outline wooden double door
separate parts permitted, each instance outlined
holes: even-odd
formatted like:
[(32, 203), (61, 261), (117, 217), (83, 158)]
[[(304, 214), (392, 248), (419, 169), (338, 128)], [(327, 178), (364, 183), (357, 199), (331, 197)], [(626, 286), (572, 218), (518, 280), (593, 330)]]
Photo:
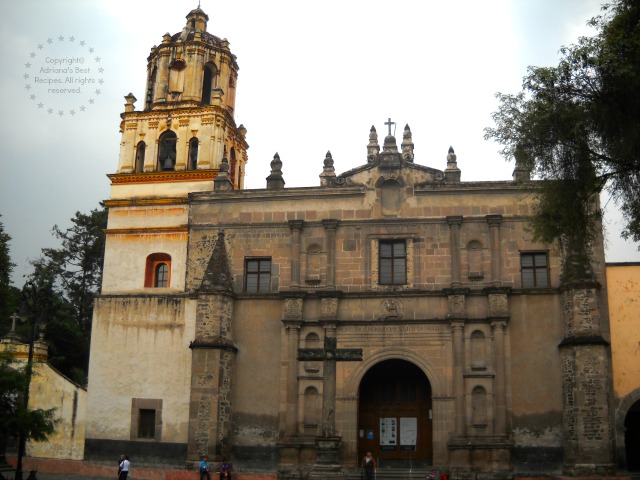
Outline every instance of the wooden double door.
[(401, 360), (387, 360), (372, 367), (364, 376), (359, 389), (358, 434), (358, 451), (360, 460), (369, 450), (381, 465), (403, 463), (430, 464), (432, 460), (432, 405), (430, 384), (424, 373), (412, 363)]

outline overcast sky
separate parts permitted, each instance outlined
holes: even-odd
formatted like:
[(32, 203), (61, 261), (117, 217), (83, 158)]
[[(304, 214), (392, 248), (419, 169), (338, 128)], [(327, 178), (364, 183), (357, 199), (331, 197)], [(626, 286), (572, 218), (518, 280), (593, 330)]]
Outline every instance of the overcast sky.
[[(365, 163), (370, 125), (374, 125), (383, 139), (387, 117), (396, 122), (398, 139), (405, 124), (411, 125), (417, 163), (444, 170), (449, 145), (455, 149), (463, 181), (510, 179), (513, 166), (498, 155), (498, 145), (483, 140), (483, 129), (492, 124), (491, 114), (497, 107), (495, 92), (517, 93), (528, 65), (556, 66), (559, 48), (590, 32), (585, 22), (600, 12), (600, 1), (590, 0), (287, 0), (202, 0), (201, 7), (209, 16), (208, 32), (228, 40), (239, 64), (235, 122), (245, 124), (249, 144), (246, 188), (264, 188), (274, 153), (279, 152), (287, 187), (318, 185), (326, 151), (331, 150), (338, 173)], [(109, 196), (108, 173), (114, 173), (118, 165), (120, 134), (118, 130), (125, 95), (131, 91), (138, 99), (137, 109), (143, 108), (147, 57), (151, 47), (161, 42), (163, 33), (177, 33), (184, 27), (186, 14), (197, 5), (197, 0), (146, 1), (138, 0), (1, 0), (0, 34), (4, 66), (0, 71), (1, 129), (4, 148), (0, 178), (0, 219), (11, 238), (11, 257), (16, 264), (13, 283), (21, 288), (24, 274), (31, 272), (28, 261), (38, 257), (42, 248), (59, 245), (50, 233), (54, 223), (66, 229), (76, 211), (88, 212)], [(55, 66), (49, 59), (82, 58), (74, 67), (91, 69), (85, 74), (73, 72), (76, 93), (48, 93), (49, 85), (35, 84), (36, 70)], [(619, 240), (621, 222), (612, 207), (606, 220), (608, 262), (640, 261), (637, 246)], [(44, 70), (40, 78), (58, 78)]]

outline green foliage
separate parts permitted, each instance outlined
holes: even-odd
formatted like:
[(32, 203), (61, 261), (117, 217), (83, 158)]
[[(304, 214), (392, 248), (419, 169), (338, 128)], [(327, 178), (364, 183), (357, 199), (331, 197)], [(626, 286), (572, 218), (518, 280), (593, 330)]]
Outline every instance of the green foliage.
[(22, 396), (26, 386), (27, 376), (24, 368), (20, 368), (4, 354), (0, 358), (0, 435), (18, 437), (21, 432), (25, 434), (26, 438), (38, 441), (45, 441), (50, 434), (54, 433), (58, 420), (55, 416), (55, 409), (45, 410), (41, 409), (31, 410), (25, 408)]
[(602, 213), (597, 199), (604, 188), (608, 190), (625, 215), (626, 227), (622, 235), (640, 242), (640, 88), (640, 3), (636, 0), (619, 0), (613, 4), (603, 7), (603, 14), (590, 22), (599, 32), (593, 37), (582, 37), (576, 44), (561, 48), (562, 57), (557, 67), (530, 67), (523, 81), (522, 91), (514, 95), (497, 93), (500, 106), (493, 116), (495, 127), (485, 129), (485, 138), (494, 140), (502, 145), (501, 154), (508, 160), (517, 155), (536, 177), (548, 181), (542, 186), (532, 228), (535, 239), (549, 243), (564, 236), (588, 243), (598, 232)]
[(12, 314), (17, 312), (19, 300), (19, 291), (11, 285), (11, 274), (15, 265), (11, 260), (9, 244), (11, 237), (5, 232), (2, 222), (0, 222), (0, 336), (8, 332), (11, 326), (11, 321), (9, 318)]
[(88, 215), (76, 212), (75, 217), (71, 219), (73, 226), (63, 232), (56, 224), (52, 230), (55, 236), (62, 241), (62, 246), (58, 248), (45, 248), (42, 252), (43, 256), (33, 263), (38, 277), (50, 279), (53, 284), (55, 292), (69, 304), (71, 314), (77, 326), (87, 335), (90, 331), (90, 326), (92, 315), (93, 297), (99, 290), (102, 277), (102, 263), (104, 248), (104, 231), (107, 221), (107, 212), (105, 208), (92, 210)]
[(46, 248), (42, 250), (42, 257), (32, 263), (34, 267), (33, 277), (41, 284), (50, 284), (51, 288), (47, 327), (45, 337), (49, 344), (49, 363), (76, 382), (85, 385), (88, 367), (89, 347), (94, 294), (98, 294), (102, 278), (102, 266), (104, 247), (104, 231), (107, 221), (107, 209), (93, 209), (89, 214), (76, 213), (70, 228), (62, 231), (56, 224), (52, 230), (55, 236), (62, 241), (61, 248)]

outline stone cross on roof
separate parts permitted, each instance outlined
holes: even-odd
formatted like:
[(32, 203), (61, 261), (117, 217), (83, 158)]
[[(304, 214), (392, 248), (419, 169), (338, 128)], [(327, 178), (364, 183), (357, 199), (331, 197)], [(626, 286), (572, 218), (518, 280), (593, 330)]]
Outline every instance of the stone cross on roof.
[(391, 126), (396, 124), (396, 122), (392, 122), (390, 118), (388, 118), (388, 121), (383, 123), (386, 125), (388, 125), (389, 132), (389, 136), (391, 136)]

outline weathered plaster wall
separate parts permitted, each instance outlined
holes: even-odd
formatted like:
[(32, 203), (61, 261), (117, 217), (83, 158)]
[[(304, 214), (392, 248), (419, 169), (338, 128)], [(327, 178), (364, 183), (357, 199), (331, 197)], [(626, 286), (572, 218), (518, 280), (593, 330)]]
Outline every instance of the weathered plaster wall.
[(640, 387), (640, 264), (626, 265), (607, 264), (608, 297), (610, 316), (612, 358), (614, 391), (617, 398), (623, 398)]
[(56, 432), (44, 442), (30, 442), (27, 451), (27, 455), (35, 457), (79, 460), (83, 459), (87, 398), (87, 391), (65, 377), (47, 364), (39, 362), (35, 370), (35, 374), (32, 379), (29, 402), (31, 408), (56, 409), (55, 416), (61, 420), (56, 427)]
[(187, 322), (185, 318), (195, 318), (195, 301), (179, 296), (147, 295), (149, 296), (101, 297), (96, 300), (92, 333), (92, 346), (108, 344), (109, 348), (92, 348), (89, 371), (88, 418), (86, 436), (91, 439), (136, 440), (132, 436), (131, 414), (133, 398), (162, 399), (162, 442), (186, 443), (188, 432), (188, 415), (189, 389), (191, 374), (191, 353), (188, 342), (194, 338), (194, 322)]
[[(47, 357), (47, 345), (42, 341), (36, 341), (34, 345), (33, 358), (33, 373), (30, 386), (29, 409), (55, 409), (54, 415), (57, 420), (56, 431), (43, 442), (28, 442), (27, 447), (27, 455), (32, 457), (77, 460), (83, 459), (87, 398), (87, 390), (70, 380), (46, 363)], [(15, 339), (7, 338), (2, 339), (0, 346), (0, 352), (6, 352), (14, 359), (16, 368), (24, 368), (27, 362), (29, 346)]]

